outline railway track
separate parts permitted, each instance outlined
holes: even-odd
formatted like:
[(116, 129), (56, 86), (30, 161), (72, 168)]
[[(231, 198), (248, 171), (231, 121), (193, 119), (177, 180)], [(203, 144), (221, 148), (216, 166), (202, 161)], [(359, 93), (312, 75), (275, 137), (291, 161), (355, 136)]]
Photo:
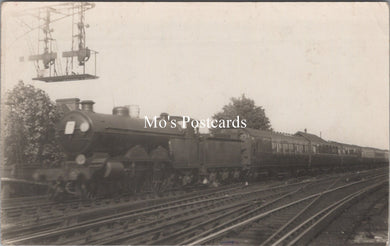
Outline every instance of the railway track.
[[(124, 194), (119, 197), (111, 198), (78, 199), (75, 198), (64, 201), (50, 201), (47, 196), (39, 196), (22, 198), (8, 199), (2, 200), (2, 205), (1, 210), (3, 217), (12, 217), (12, 219), (17, 219), (20, 217), (24, 222), (29, 219), (36, 221), (38, 216), (41, 218), (53, 212), (59, 212), (64, 216), (64, 212), (68, 212), (72, 210), (77, 210), (77, 212), (85, 208), (85, 209), (96, 208), (102, 206), (106, 207), (112, 205), (117, 205), (120, 203), (124, 203), (159, 199), (163, 200), (169, 197), (188, 197), (199, 194), (206, 194), (210, 192), (228, 190), (237, 188), (239, 189), (243, 186), (240, 184), (233, 184), (229, 185), (226, 185), (215, 188), (203, 187), (196, 186), (187, 188), (184, 190), (172, 190), (162, 193), (158, 193), (146, 192), (138, 194)], [(43, 215), (39, 213), (43, 211)]]
[[(363, 174), (349, 174), (341, 179), (339, 176), (317, 180), (307, 180), (293, 184), (289, 184), (266, 188), (246, 187), (226, 189), (222, 191), (217, 191), (206, 194), (173, 200), (164, 203), (145, 205), (141, 208), (127, 207), (127, 211), (115, 212), (107, 216), (107, 211), (115, 211), (111, 209), (106, 209), (106, 216), (95, 211), (95, 215), (100, 214), (99, 218), (85, 214), (79, 214), (75, 217), (60, 220), (69, 222), (61, 227), (57, 224), (57, 229), (38, 228), (46, 231), (33, 233), (27, 228), (15, 232), (11, 230), (7, 236), (3, 242), (9, 244), (119, 244), (123, 243), (144, 244), (173, 244), (202, 232), (211, 227), (215, 227), (213, 220), (219, 223), (243, 213), (247, 213), (272, 201), (281, 203), (285, 203), (285, 199), (291, 198), (295, 193), (301, 193), (302, 189), (315, 191), (320, 186), (335, 184), (335, 182), (343, 183), (347, 180), (351, 180)], [(369, 177), (374, 173), (367, 173), (364, 177)]]
[[(214, 215), (209, 218), (196, 221), (190, 225), (187, 225), (184, 229), (182, 224), (180, 228), (173, 228), (170, 232), (164, 233), (167, 235), (160, 236), (157, 240), (137, 241), (123, 241), (119, 243), (141, 244), (160, 245), (169, 245), (178, 244), (182, 245), (188, 243), (188, 238), (198, 235), (208, 228), (210, 229), (218, 226), (226, 220), (235, 216), (239, 216), (246, 213), (250, 214), (254, 210), (260, 209), (264, 206), (267, 207), (267, 204), (282, 203), (302, 192), (309, 192), (318, 189), (318, 185), (322, 186), (332, 181), (327, 179), (325, 182), (318, 182), (309, 183), (304, 186), (290, 192), (285, 191), (273, 196), (267, 196), (263, 195), (260, 200), (248, 201), (240, 201), (242, 206), (238, 209), (233, 209), (231, 210), (224, 208), (219, 209), (220, 215)], [(336, 183), (342, 183), (339, 178)], [(198, 227), (202, 228), (200, 231)]]
[[(172, 212), (167, 216), (158, 215), (159, 220), (152, 220), (144, 224), (135, 223), (131, 226), (127, 227), (125, 231), (111, 232), (99, 238), (94, 238), (93, 244), (119, 244), (128, 243), (136, 245), (140, 245), (147, 244), (152, 245), (156, 244), (163, 239), (168, 239), (173, 237), (177, 239), (178, 236), (185, 237), (186, 235), (183, 230), (183, 226), (186, 233), (192, 233), (196, 230), (200, 223), (205, 223), (204, 219), (208, 217), (215, 219), (215, 217), (221, 218), (227, 216), (231, 213), (243, 212), (252, 206), (263, 202), (264, 200), (286, 195), (297, 192), (306, 184), (301, 183), (288, 188), (284, 187), (277, 187), (269, 189), (262, 189), (250, 191), (239, 194), (230, 194), (229, 196), (220, 198), (213, 198), (208, 201), (202, 201), (198, 202), (198, 207), (193, 204), (189, 204), (179, 210)], [(165, 210), (160, 212), (166, 213)], [(176, 232), (179, 230), (180, 234)]]
[(329, 205), (298, 225), (292, 230), (284, 236), (277, 241), (276, 241), (274, 245), (298, 245), (307, 244), (316, 234), (332, 220), (338, 215), (346, 208), (358, 200), (361, 199), (370, 192), (372, 192), (382, 187), (388, 183), (383, 181), (383, 183), (375, 184), (355, 192)]
[(72, 198), (65, 201), (53, 201), (48, 199), (48, 196), (40, 196), (17, 198), (7, 199), (3, 199), (1, 209), (3, 223), (18, 225), (18, 221), (22, 221), (24, 225), (30, 221), (36, 222), (49, 217), (55, 217), (68, 215), (74, 212), (79, 213), (83, 210), (95, 209), (101, 207), (105, 208), (109, 206), (116, 206), (120, 204), (137, 203), (135, 202), (146, 201), (153, 202), (153, 200), (159, 200), (163, 201), (169, 198), (188, 197), (195, 196), (199, 194), (206, 194), (218, 191), (229, 190), (242, 187), (242, 184), (237, 183), (213, 188), (196, 186), (188, 187), (185, 189), (173, 189), (163, 193), (146, 192), (138, 194), (123, 194), (114, 198), (106, 198), (80, 199)]
[[(21, 231), (5, 238), (4, 243), (11, 244), (24, 244), (37, 243), (42, 244), (43, 242), (51, 244), (82, 244), (84, 243), (93, 244), (87, 235), (94, 234), (101, 236), (103, 231), (111, 231), (111, 228), (115, 228), (119, 225), (125, 227), (133, 224), (139, 226), (147, 221), (157, 222), (156, 218), (160, 218), (167, 214), (171, 218), (176, 216), (179, 217), (186, 213), (194, 213), (197, 209), (204, 210), (205, 206), (219, 210), (222, 203), (227, 203), (233, 200), (240, 200), (244, 196), (254, 196), (268, 190), (271, 192), (289, 187), (290, 190), (296, 186), (302, 186), (310, 181), (305, 181), (295, 184), (290, 184), (267, 188), (245, 187), (234, 192), (230, 191), (218, 192), (181, 199), (179, 199), (161, 204), (153, 205), (137, 209), (129, 209), (129, 211), (100, 217), (92, 220), (80, 221), (80, 214), (78, 217), (78, 223), (64, 227), (47, 231), (40, 233), (36, 233), (21, 237), (15, 235), (21, 235)], [(72, 241), (65, 241), (69, 239)]]
[[(110, 201), (100, 202), (99, 207), (88, 206), (84, 209), (75, 209), (73, 214), (69, 212), (61, 217), (49, 216), (21, 224), (7, 227), (2, 224), (2, 235), (5, 243), (18, 244), (36, 243), (41, 244), (45, 242), (51, 244), (73, 244), (122, 242), (128, 239), (111, 233), (111, 228), (131, 226), (131, 232), (140, 231), (138, 240), (136, 235), (132, 240), (142, 243), (146, 242), (141, 235), (145, 235), (150, 239), (148, 243), (169, 241), (173, 244), (178, 241), (179, 235), (174, 231), (181, 231), (181, 239), (188, 238), (195, 232), (201, 232), (205, 229), (197, 229), (198, 225), (209, 226), (209, 220), (205, 220), (205, 215), (210, 217), (210, 222), (215, 218), (223, 220), (226, 214), (241, 213), (245, 210), (263, 203), (275, 196), (283, 196), (293, 191), (291, 189), (300, 185), (309, 186), (316, 182), (323, 185), (340, 183), (340, 185), (350, 181), (368, 178), (384, 171), (379, 169), (362, 172), (340, 175), (340, 174), (318, 179), (314, 178), (302, 181), (298, 179), (287, 181), (285, 185), (280, 185), (281, 182), (274, 182), (267, 188), (258, 188), (258, 186), (237, 186), (221, 187), (183, 194), (173, 197), (163, 197), (152, 199), (140, 200), (114, 204)], [(161, 225), (155, 224), (157, 218), (164, 218), (166, 214), (171, 215), (166, 218), (167, 221), (178, 221), (170, 226), (172, 232), (167, 233), (167, 226), (161, 230)], [(149, 229), (154, 229), (148, 232), (139, 227), (144, 221), (150, 221)], [(185, 219), (186, 213), (195, 216)], [(189, 221), (184, 228), (179, 224)], [(242, 198), (246, 194), (248, 198)], [(82, 231), (78, 231), (81, 225)]]
[(265, 205), (246, 214), (242, 214), (206, 231), (178, 243), (188, 245), (211, 244), (265, 245), (304, 245), (325, 223), (353, 201), (374, 190), (379, 188), (387, 183), (388, 175), (384, 174), (349, 183), (343, 185), (337, 180), (323, 191), (312, 194), (303, 190), (300, 192), (300, 196), (296, 196), (291, 200), (286, 200), (284, 204), (270, 203)]
[(341, 214), (335, 218), (320, 231), (307, 245), (337, 245), (372, 244), (385, 245), (388, 240), (388, 208), (389, 190), (388, 186), (384, 186), (375, 191), (371, 192), (358, 201), (355, 202)]
[[(74, 215), (79, 215), (86, 209), (90, 215), (91, 210), (98, 210), (101, 215), (105, 215), (103, 211), (110, 207), (109, 214), (121, 209), (122, 205), (127, 208), (130, 204), (134, 209), (138, 206), (155, 204), (166, 201), (170, 199), (181, 198), (196, 196), (200, 194), (205, 195), (218, 191), (229, 191), (236, 188), (241, 189), (241, 184), (232, 184), (214, 188), (202, 188), (198, 186), (181, 190), (172, 190), (168, 192), (157, 194), (153, 193), (131, 194), (125, 194), (120, 197), (114, 198), (99, 198), (91, 200), (72, 199), (62, 202), (50, 201), (46, 196), (42, 196), (8, 199), (2, 200), (1, 214), (2, 218), (2, 230), (12, 230), (15, 228), (25, 227), (30, 224), (36, 226), (52, 219), (52, 218), (61, 219), (65, 218), (65, 222), (70, 220), (66, 219)], [(272, 181), (270, 185), (276, 185), (283, 182), (279, 181)]]
[[(82, 222), (82, 221), (106, 215), (111, 215), (132, 209), (162, 204), (172, 199), (183, 199), (202, 196), (208, 196), (211, 194), (226, 193), (245, 188), (245, 186), (237, 184), (215, 188), (203, 189), (202, 190), (178, 191), (161, 194), (150, 194), (146, 193), (135, 196), (126, 195), (119, 198), (113, 199), (81, 200), (73, 200), (65, 202), (55, 202), (46, 200), (35, 203), (31, 203), (20, 206), (2, 209), (2, 232), (6, 237), (24, 233), (65, 226)], [(29, 209), (22, 210), (27, 207)]]

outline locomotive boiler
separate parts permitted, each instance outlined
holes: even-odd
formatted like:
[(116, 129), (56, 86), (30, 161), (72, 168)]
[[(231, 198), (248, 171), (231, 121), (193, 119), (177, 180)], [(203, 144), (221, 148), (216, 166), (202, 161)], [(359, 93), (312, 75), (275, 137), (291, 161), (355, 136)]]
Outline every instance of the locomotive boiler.
[(147, 153), (159, 146), (167, 150), (169, 139), (174, 136), (178, 137), (183, 136), (183, 132), (177, 127), (170, 126), (163, 128), (146, 128), (144, 120), (130, 117), (128, 108), (124, 107), (114, 107), (112, 115), (95, 113), (92, 106), (93, 101), (81, 101), (81, 110), (75, 110), (70, 112), (63, 117), (58, 125), (59, 140), (65, 151), (71, 158), (74, 157), (76, 162), (81, 165), (83, 164), (94, 154), (100, 153), (109, 156), (116, 156), (125, 154), (129, 159), (133, 158), (131, 150), (138, 145), (142, 146)]

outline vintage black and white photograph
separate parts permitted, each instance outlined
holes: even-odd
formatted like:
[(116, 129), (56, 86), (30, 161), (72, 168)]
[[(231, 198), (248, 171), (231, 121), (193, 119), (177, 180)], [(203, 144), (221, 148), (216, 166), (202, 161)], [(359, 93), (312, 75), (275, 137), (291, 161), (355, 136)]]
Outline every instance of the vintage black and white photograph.
[(10, 2), (1, 3), (1, 146), (0, 150), (1, 202), (1, 245), (346, 245), (388, 245), (389, 169), (389, 10), (387, 2), (38, 2)]

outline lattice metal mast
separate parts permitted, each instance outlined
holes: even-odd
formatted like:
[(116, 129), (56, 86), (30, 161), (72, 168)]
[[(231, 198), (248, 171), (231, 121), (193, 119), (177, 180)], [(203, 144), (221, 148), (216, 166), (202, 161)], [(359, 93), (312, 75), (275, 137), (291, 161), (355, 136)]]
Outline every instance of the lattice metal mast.
[[(57, 82), (75, 80), (94, 79), (98, 78), (96, 75), (96, 58), (97, 52), (89, 49), (86, 45), (86, 28), (89, 27), (85, 22), (85, 11), (93, 8), (96, 4), (85, 2), (80, 2), (76, 3), (66, 3), (54, 5), (27, 10), (22, 13), (18, 14), (19, 20), (23, 25), (28, 27), (30, 29), (23, 35), (26, 35), (35, 29), (38, 29), (38, 54), (29, 56), (29, 61), (35, 61), (38, 76), (33, 80), (39, 80), (47, 82)], [(53, 29), (51, 27), (52, 23), (70, 16), (72, 16), (72, 39), (71, 51), (62, 52), (62, 57), (66, 59), (66, 68), (64, 76), (62, 73), (61, 59), (57, 59), (57, 53), (52, 50), (57, 48), (56, 40), (52, 38)], [(94, 70), (92, 74), (86, 73), (86, 63), (89, 59), (91, 55), (94, 55)], [(38, 26), (32, 27), (25, 21), (21, 18), (28, 16), (38, 18)], [(40, 52), (39, 42), (43, 42), (43, 51), (41, 54)], [(76, 56), (78, 61), (78, 66), (74, 66), (73, 60)], [(39, 64), (40, 60), (43, 64), (44, 70), (39, 69)], [(74, 26), (77, 26), (78, 33), (74, 35)], [(39, 40), (39, 33), (43, 32), (43, 39)], [(69, 57), (71, 60), (70, 68), (68, 61)], [(77, 14), (77, 19), (75, 24), (75, 18)], [(38, 15), (35, 13), (38, 9)], [(44, 16), (42, 16), (42, 12), (44, 12)], [(57, 66), (58, 70), (59, 74), (57, 74)], [(83, 71), (76, 71), (81, 69)], [(75, 48), (75, 42), (77, 45)]]
[[(38, 40), (38, 45), (40, 41), (44, 43), (44, 47), (43, 52), (42, 54), (34, 55), (29, 56), (29, 60), (32, 61), (39, 61), (41, 60), (45, 69), (49, 69), (51, 74), (51, 65), (55, 66), (55, 60), (57, 57), (57, 53), (52, 51), (52, 41), (54, 40), (51, 35), (52, 31), (54, 30), (50, 28), (51, 20), (51, 12), (50, 8), (46, 8), (45, 15), (44, 17), (41, 17), (41, 11), (39, 11), (38, 20), (43, 20), (43, 25), (39, 25), (39, 29), (43, 32), (44, 36), (43, 40)], [(38, 53), (39, 51), (39, 44), (38, 46)]]

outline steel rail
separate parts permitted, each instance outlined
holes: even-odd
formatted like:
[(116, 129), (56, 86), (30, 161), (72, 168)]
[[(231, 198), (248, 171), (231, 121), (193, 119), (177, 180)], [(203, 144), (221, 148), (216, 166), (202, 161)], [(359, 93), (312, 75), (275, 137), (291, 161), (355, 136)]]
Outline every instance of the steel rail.
[[(207, 209), (208, 207), (195, 208), (189, 211), (186, 211), (185, 214), (191, 214), (188, 216), (183, 216), (183, 213), (179, 210), (178, 213), (170, 215), (163, 219), (170, 222), (164, 223), (160, 220), (141, 225), (147, 229), (140, 231), (137, 225), (133, 226), (136, 228), (127, 228), (130, 234), (120, 235), (124, 232), (119, 232), (117, 237), (113, 238), (111, 237), (115, 235), (111, 235), (108, 239), (101, 241), (102, 240), (97, 240), (87, 243), (98, 244), (107, 244), (109, 245), (118, 244), (118, 242), (134, 237), (141, 236), (141, 237), (147, 233), (159, 232), (169, 226), (179, 225), (186, 222), (192, 221), (196, 219), (202, 219), (206, 215), (211, 215), (217, 213), (222, 213), (222, 217), (226, 214), (226, 210), (233, 209), (233, 211), (241, 211), (257, 203), (261, 203), (261, 198), (253, 198), (253, 197), (246, 200), (239, 200), (238, 203), (235, 203), (222, 206), (215, 206), (219, 204), (212, 204), (209, 206), (213, 209), (209, 210)], [(131, 243), (134, 245), (144, 245), (144, 239), (142, 238), (137, 241)], [(255, 201), (254, 204), (248, 205), (249, 201)], [(201, 211), (197, 214), (194, 213), (202, 209), (205, 211)], [(157, 223), (162, 225), (153, 226), (153, 225)], [(298, 188), (298, 190), (292, 192), (295, 193), (302, 188)], [(279, 194), (274, 194), (270, 196), (281, 195)], [(178, 216), (180, 217), (175, 220), (173, 219)]]
[[(160, 238), (157, 240), (148, 243), (152, 245), (157, 245), (161, 244), (165, 241), (172, 238), (175, 238), (175, 236), (179, 236), (179, 234), (182, 238), (184, 234), (190, 232), (195, 229), (206, 225), (216, 221), (217, 220), (234, 215), (234, 213), (239, 212), (243, 212), (244, 210), (245, 209), (261, 203), (261, 200), (260, 202), (256, 202), (245, 206), (245, 207), (240, 208), (227, 212), (225, 211), (220, 215), (216, 217), (213, 217), (209, 219), (198, 224), (195, 224), (187, 228), (177, 231), (176, 232), (171, 234), (164, 238)], [(303, 187), (301, 187), (296, 190), (283, 194), (277, 198), (267, 203), (262, 205), (261, 208), (263, 208), (270, 205), (270, 204), (275, 203), (296, 193), (300, 191)]]
[[(128, 212), (120, 213), (114, 215), (88, 221), (72, 226), (58, 230), (57, 229), (48, 231), (42, 233), (38, 233), (23, 237), (9, 240), (2, 242), (9, 243), (16, 243), (31, 239), (53, 235), (61, 235), (61, 233), (67, 233), (73, 230), (85, 229), (89, 226), (113, 222), (118, 220), (125, 219), (131, 217), (135, 217), (140, 215), (135, 214), (137, 210)], [(155, 208), (157, 210), (149, 212), (159, 212), (164, 211), (163, 205), (170, 206), (171, 204), (180, 203), (180, 202), (185, 203), (186, 201), (200, 199), (203, 197), (208, 197), (216, 193), (220, 193), (225, 194), (228, 190), (232, 190), (236, 189), (241, 190), (242, 188), (237, 187), (222, 191), (218, 190), (212, 193), (205, 195), (201, 195), (197, 197), (192, 197), (176, 201), (169, 202), (164, 204), (154, 205), (147, 208), (143, 208), (144, 211)], [(297, 183), (290, 184), (284, 185), (280, 185), (264, 189), (264, 188), (257, 190), (256, 192), (271, 190), (280, 189), (289, 186), (299, 185), (325, 181), (329, 181), (329, 176), (326, 180), (326, 178), (315, 180), (305, 180), (301, 182)], [(198, 203), (200, 204), (203, 201), (198, 201), (194, 203), (183, 204), (170, 207), (164, 209), (174, 209), (179, 207), (192, 205)], [(253, 191), (249, 191), (239, 194), (241, 195), (255, 192)], [(332, 180), (335, 177), (331, 177)], [(233, 196), (239, 196), (237, 194)], [(125, 216), (123, 217), (118, 217), (119, 216)], [(210, 200), (215, 200), (214, 198)], [(143, 209), (137, 211), (139, 212)], [(148, 214), (144, 213), (143, 215)]]
[[(126, 239), (133, 238), (137, 236), (141, 236), (143, 234), (152, 233), (161, 234), (164, 230), (168, 230), (165, 227), (177, 225), (179, 223), (183, 223), (189, 220), (189, 219), (179, 218), (179, 220), (173, 221), (170, 223), (162, 225), (163, 228), (158, 227), (156, 228), (149, 228), (145, 230), (134, 233), (132, 232), (132, 228), (126, 229), (130, 233), (124, 236), (119, 236), (116, 238), (112, 238), (113, 235), (110, 235), (109, 239), (101, 241), (97, 240), (91, 242), (94, 244), (96, 243), (103, 244), (115, 244), (122, 243)], [(173, 233), (169, 233), (169, 235), (164, 238), (160, 238), (156, 240), (148, 241), (147, 240), (147, 244), (154, 244), (152, 245), (161, 244), (166, 244), (166, 240), (178, 235), (182, 237), (187, 233), (192, 233), (191, 230), (197, 227), (201, 227), (211, 223), (215, 220), (234, 214), (238, 210), (225, 211), (229, 209), (238, 205), (234, 205), (230, 207), (220, 207), (219, 209), (224, 211), (223, 214), (205, 221), (203, 221), (199, 224), (194, 224), (186, 228), (177, 231)], [(247, 205), (246, 206), (247, 201), (243, 201), (244, 205), (241, 209), (241, 213), (252, 206), (256, 205), (257, 202)], [(137, 241), (131, 241), (131, 244), (140, 245), (146, 244), (144, 239), (141, 239)], [(286, 195), (275, 200), (272, 202), (276, 202), (280, 200), (297, 192), (298, 190)], [(339, 177), (332, 185), (336, 183), (341, 177)], [(195, 216), (190, 219), (194, 219), (200, 216)], [(151, 226), (155, 223), (151, 223), (147, 225)], [(117, 234), (123, 234), (124, 232), (122, 231)], [(211, 213), (206, 211), (205, 214)], [(149, 237), (155, 237), (149, 235)], [(90, 241), (87, 243), (91, 243)]]
[[(120, 211), (124, 209), (128, 210), (129, 206), (138, 207), (152, 203), (154, 204), (143, 208), (145, 210), (153, 208), (155, 206), (163, 206), (165, 201), (176, 197), (171, 197), (166, 197), (147, 200), (125, 201), (121, 203), (117, 203), (107, 208), (101, 206), (103, 206), (113, 202), (110, 200), (102, 200), (87, 202), (87, 204), (82, 204), (82, 201), (80, 201), (83, 206), (82, 213), (78, 208), (71, 211), (75, 213), (72, 213), (64, 215), (64, 211), (68, 208), (60, 209), (63, 216), (59, 215), (58, 211), (52, 212), (47, 216), (32, 219), (30, 224), (28, 220), (23, 220), (21, 225), (2, 226), (2, 232), (6, 234), (15, 234), (19, 233), (21, 234), (33, 229), (45, 228), (49, 226), (65, 224), (66, 225), (72, 224), (75, 221), (82, 221), (82, 217), (88, 217), (96, 214), (100, 216), (107, 213), (105, 211), (109, 212), (113, 211), (116, 215), (120, 214), (114, 211)], [(206, 191), (194, 192), (197, 194), (201, 194), (194, 197), (192, 193), (177, 196), (176, 198), (180, 198), (185, 201), (206, 197), (221, 193), (222, 195), (235, 190), (249, 189), (252, 186), (241, 186), (235, 187), (230, 187), (221, 189)], [(181, 202), (177, 200), (173, 202)], [(63, 207), (60, 203), (59, 207)], [(42, 221), (44, 223), (37, 223)], [(114, 216), (111, 213), (110, 216)], [(168, 204), (172, 202), (168, 202)]]
[[(376, 184), (370, 186), (351, 194), (346, 197), (339, 200), (320, 211), (299, 225), (291, 231), (277, 241), (273, 245), (282, 245), (284, 244), (289, 246), (303, 243), (304, 240), (307, 241), (312, 237), (313, 231), (318, 231), (319, 227), (321, 227), (326, 220), (333, 216), (344, 208), (350, 203), (363, 196), (367, 193), (387, 183), (389, 181), (383, 181), (383, 182)], [(295, 236), (295, 238), (291, 238)], [(288, 242), (285, 241), (288, 240)]]
[[(267, 239), (263, 242), (262, 241), (261, 246), (269, 245), (273, 243), (273, 242), (277, 240), (284, 235), (287, 228), (289, 226), (294, 222), (301, 216), (310, 208), (317, 202), (319, 201), (322, 196), (323, 195), (319, 195), (319, 196), (312, 200), (306, 207), (301, 210), (291, 219), (280, 228), (273, 234)], [(330, 185), (330, 186), (325, 189), (328, 190), (333, 187), (334, 187), (337, 182), (342, 178), (340, 177), (340, 178), (335, 180), (335, 182)]]
[[(119, 213), (114, 215), (107, 216), (96, 219), (91, 220), (65, 228), (49, 230), (41, 233), (37, 233), (30, 235), (26, 235), (18, 238), (7, 240), (2, 241), (8, 244), (19, 244), (29, 240), (35, 240), (39, 238), (44, 238), (49, 236), (53, 236), (60, 235), (66, 233), (74, 232), (85, 229), (88, 229), (93, 226), (100, 226), (105, 224), (146, 215), (150, 214), (169, 210), (192, 205), (199, 204), (209, 201), (222, 200), (228, 197), (225, 196), (226, 192), (215, 192), (218, 193), (223, 193), (220, 197), (208, 198), (213, 194), (208, 194), (204, 196), (193, 197), (170, 202), (139, 209), (128, 212)], [(308, 183), (311, 181), (304, 181), (304, 182), (286, 185), (281, 185), (269, 188), (261, 188), (254, 191), (252, 190), (235, 194), (230, 194), (229, 198), (250, 194), (268, 191), (279, 189), (289, 186), (289, 187)], [(207, 196), (208, 199), (198, 200), (203, 198)], [(316, 182), (322, 182), (322, 180)]]
[[(255, 221), (272, 214), (278, 211), (282, 210), (309, 200), (321, 195), (326, 194), (359, 184), (374, 180), (379, 177), (374, 177), (366, 180), (354, 182), (340, 187), (334, 188), (325, 192), (320, 192), (306, 197), (270, 210), (266, 212), (257, 215), (243, 221), (237, 223), (243, 216), (239, 216), (227, 222), (226, 222), (219, 226), (210, 230), (204, 232), (194, 237), (179, 243), (181, 245), (190, 245), (188, 246), (198, 245), (207, 242), (232, 230), (248, 224)], [(377, 175), (380, 177), (389, 177), (385, 174), (383, 175)], [(234, 224), (230, 226), (230, 224)]]

